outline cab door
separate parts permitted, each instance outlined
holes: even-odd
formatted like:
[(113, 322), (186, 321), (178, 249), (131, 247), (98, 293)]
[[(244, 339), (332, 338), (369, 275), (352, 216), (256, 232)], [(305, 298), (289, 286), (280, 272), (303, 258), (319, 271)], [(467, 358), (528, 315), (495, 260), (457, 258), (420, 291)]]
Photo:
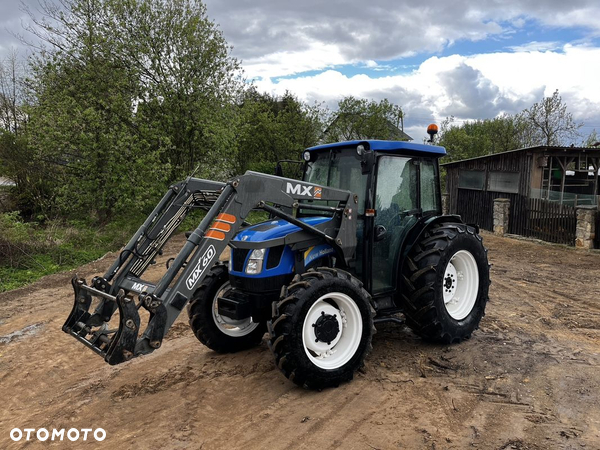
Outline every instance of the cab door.
[(373, 295), (393, 289), (395, 281), (396, 264), (403, 239), (408, 231), (417, 222), (420, 210), (419, 187), (419, 160), (415, 158), (399, 156), (380, 156), (377, 161), (374, 204), (376, 213), (374, 221), (374, 239), (372, 255), (372, 285)]

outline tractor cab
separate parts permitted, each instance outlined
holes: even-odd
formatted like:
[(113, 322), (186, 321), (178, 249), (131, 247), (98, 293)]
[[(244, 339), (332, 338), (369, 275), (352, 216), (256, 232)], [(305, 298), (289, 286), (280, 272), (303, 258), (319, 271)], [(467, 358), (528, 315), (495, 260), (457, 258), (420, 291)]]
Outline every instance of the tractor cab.
[[(396, 291), (398, 268), (405, 239), (411, 229), (428, 218), (441, 216), (441, 207), (438, 159), (446, 154), (444, 147), (396, 141), (371, 141), (354, 141), (323, 145), (307, 149), (303, 155), (306, 164), (303, 179), (307, 183), (321, 185), (350, 191), (358, 195), (357, 220), (357, 243), (355, 265), (351, 268), (355, 276), (361, 279), (372, 295), (382, 295)], [(327, 203), (317, 200), (308, 200), (307, 203)]]

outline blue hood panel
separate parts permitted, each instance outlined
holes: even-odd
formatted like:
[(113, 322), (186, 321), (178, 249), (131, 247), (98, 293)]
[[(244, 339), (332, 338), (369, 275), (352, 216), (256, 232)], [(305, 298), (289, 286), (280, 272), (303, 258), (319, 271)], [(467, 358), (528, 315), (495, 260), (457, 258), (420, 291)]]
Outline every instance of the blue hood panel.
[[(233, 242), (238, 242), (242, 241), (247, 242), (262, 242), (287, 236), (287, 235), (302, 230), (297, 226), (292, 224), (282, 219), (265, 222), (252, 226), (241, 231), (234, 237)], [(330, 217), (315, 216), (317, 217), (300, 218), (299, 220), (313, 226), (318, 225), (331, 219)]]

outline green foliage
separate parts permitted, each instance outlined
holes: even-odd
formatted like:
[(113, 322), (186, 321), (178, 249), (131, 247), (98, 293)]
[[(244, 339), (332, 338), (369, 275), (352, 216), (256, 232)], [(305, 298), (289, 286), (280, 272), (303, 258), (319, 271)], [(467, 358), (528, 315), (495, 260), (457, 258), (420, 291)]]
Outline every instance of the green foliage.
[(9, 212), (0, 214), (0, 229), (2, 233), (0, 239), (12, 242), (16, 244), (20, 244), (28, 241), (31, 224), (23, 222), (17, 211)]
[[(77, 215), (93, 213), (100, 222), (105, 223), (110, 220), (115, 212), (149, 207), (163, 188), (166, 176), (166, 167), (160, 163), (159, 150), (150, 146), (148, 141), (132, 132), (131, 108), (133, 96), (124, 73), (119, 68), (107, 63), (99, 56), (94, 56), (83, 65), (68, 58), (57, 64), (42, 62), (37, 67), (39, 86), (37, 90), (37, 104), (30, 107), (29, 144), (34, 152), (36, 164), (46, 163), (46, 173), (51, 172), (55, 206), (62, 215)], [(45, 83), (51, 79), (51, 86)]]
[(317, 143), (322, 129), (322, 121), (324, 114), (324, 109), (319, 105), (310, 106), (303, 103), (287, 91), (281, 98), (267, 94), (257, 93), (255, 89), (251, 88), (244, 94), (240, 108), (240, 117), (237, 141), (238, 152), (236, 160), (236, 168), (239, 173), (251, 170), (267, 173), (274, 173), (276, 162), (283, 159), (298, 160), (302, 150)]
[(0, 292), (13, 289), (36, 280), (43, 276), (61, 271), (70, 270), (83, 264), (99, 258), (109, 251), (116, 250), (128, 240), (140, 221), (141, 217), (134, 217), (132, 221), (117, 221), (105, 226), (94, 226), (91, 222), (75, 221), (70, 222), (50, 221), (43, 226), (30, 222), (25, 224), (16, 212), (0, 214), (0, 283)]
[(385, 99), (379, 102), (347, 96), (338, 102), (338, 111), (333, 114), (333, 119), (324, 135), (325, 142), (333, 142), (366, 139), (379, 139), (402, 140), (404, 136), (403, 132), (404, 114), (401, 108)]
[(136, 118), (143, 123), (143, 130), (150, 135), (150, 141), (166, 146), (161, 159), (171, 166), (170, 179), (179, 179), (189, 174), (198, 164), (202, 163), (199, 175), (212, 178), (224, 178), (231, 175), (233, 169), (229, 163), (235, 152), (235, 123), (237, 113), (234, 102), (243, 89), (239, 62), (230, 56), (230, 49), (217, 26), (207, 17), (205, 4), (192, 0), (175, 0), (168, 2), (157, 0), (108, 0), (110, 17), (115, 19), (108, 31), (115, 44), (113, 51), (133, 77), (137, 90), (138, 113)]
[(496, 118), (464, 122), (460, 125), (454, 124), (454, 117), (448, 118), (442, 123), (438, 144), (446, 147), (449, 161), (454, 161), (522, 148), (542, 145), (557, 146), (570, 144), (579, 136), (578, 129), (583, 125), (575, 123), (557, 91), (554, 94), (520, 113), (515, 115), (504, 114)]
[(34, 100), (27, 108), (27, 168), (44, 167), (43, 201), (35, 202), (28, 183), (18, 190), (29, 193), (27, 200), (34, 209), (33, 215), (42, 214), (49, 217), (74, 217), (91, 215), (104, 224), (118, 213), (149, 210), (170, 181), (184, 178), (200, 163), (197, 176), (221, 179), (229, 177), (234, 171), (236, 108), (234, 103), (243, 85), (239, 72), (239, 63), (229, 55), (230, 50), (216, 25), (207, 18), (204, 4), (191, 0), (176, 0), (169, 2), (158, 0), (63, 0), (60, 7), (48, 2), (42, 2), (43, 17), (35, 19), (39, 35), (51, 46), (33, 59), (29, 91)]
[(453, 117), (447, 119), (441, 124), (440, 136), (437, 143), (445, 147), (448, 153), (447, 161), (453, 161), (517, 149), (525, 146), (523, 137), (527, 126), (520, 116), (505, 115), (496, 118), (472, 121), (466, 122), (460, 125), (455, 124)]

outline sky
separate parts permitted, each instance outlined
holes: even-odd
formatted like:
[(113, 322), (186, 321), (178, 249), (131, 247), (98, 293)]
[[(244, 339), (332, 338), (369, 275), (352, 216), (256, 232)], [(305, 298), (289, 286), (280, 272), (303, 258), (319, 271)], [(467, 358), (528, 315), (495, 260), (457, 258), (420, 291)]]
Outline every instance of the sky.
[[(385, 98), (402, 107), (405, 114), (405, 130), (418, 141), (424, 138), (427, 124), (440, 122), (452, 115), (457, 123), (468, 120), (492, 118), (504, 113), (514, 114), (558, 90), (576, 120), (584, 124), (580, 131), (585, 138), (593, 129), (600, 130), (600, 2), (587, 0), (492, 0), (439, 2), (376, 0), (367, 1), (205, 0), (210, 18), (218, 23), (227, 42), (233, 46), (232, 55), (241, 61), (247, 79), (252, 80), (259, 90), (281, 95), (287, 90), (309, 103), (324, 102), (333, 109), (342, 97), (351, 95), (379, 101)], [(12, 34), (23, 33), (22, 28), (29, 20), (17, 1), (0, 0), (0, 60), (13, 48), (17, 48), (24, 59), (28, 51)], [(34, 10), (38, 0), (24, 0)]]

